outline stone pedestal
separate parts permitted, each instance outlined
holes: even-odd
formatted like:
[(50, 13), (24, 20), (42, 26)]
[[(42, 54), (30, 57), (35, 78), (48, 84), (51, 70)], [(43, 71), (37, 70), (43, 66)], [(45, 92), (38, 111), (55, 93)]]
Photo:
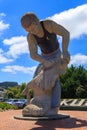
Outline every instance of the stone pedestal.
[(58, 120), (65, 119), (71, 117), (69, 115), (57, 114), (52, 116), (48, 116), (36, 117), (28, 117), (30, 116), (26, 117), (28, 116), (25, 117), (21, 115), (15, 116), (14, 117), (15, 119), (24, 120)]

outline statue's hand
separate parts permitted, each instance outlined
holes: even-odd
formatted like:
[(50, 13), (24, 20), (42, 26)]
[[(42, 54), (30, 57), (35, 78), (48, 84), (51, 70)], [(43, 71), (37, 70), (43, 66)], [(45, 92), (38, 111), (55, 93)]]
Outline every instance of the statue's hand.
[(70, 59), (70, 55), (68, 51), (66, 52), (64, 52), (63, 55), (63, 60), (66, 61), (67, 65), (69, 63)]
[(46, 60), (44, 63), (44, 68), (49, 68), (53, 66), (54, 64), (54, 60)]

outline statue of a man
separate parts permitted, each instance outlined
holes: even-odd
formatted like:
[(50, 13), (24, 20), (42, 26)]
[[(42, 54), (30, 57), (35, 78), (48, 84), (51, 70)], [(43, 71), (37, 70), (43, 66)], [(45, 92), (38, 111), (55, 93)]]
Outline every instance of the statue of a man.
[[(32, 105), (27, 106), (24, 110), (24, 116), (31, 115), (36, 116), (40, 116), (47, 115), (56, 114), (58, 109), (60, 105), (61, 90), (59, 82), (59, 76), (63, 70), (65, 71), (70, 59), (70, 56), (68, 52), (68, 47), (70, 35), (68, 31), (62, 26), (58, 24), (51, 20), (44, 20), (40, 21), (34, 13), (27, 13), (21, 17), (21, 23), (24, 29), (28, 32), (27, 39), (29, 47), (30, 53), (31, 58), (41, 63), (41, 65), (37, 70), (35, 75), (36, 75), (33, 80), (29, 82), (23, 93), (25, 93), (26, 94), (29, 88), (33, 88), (35, 94), (34, 95), (34, 100), (33, 100), (29, 103)], [(58, 35), (62, 37), (62, 52), (59, 47), (59, 43), (57, 38), (57, 34)], [(38, 53), (38, 45), (41, 51), (41, 54)], [(34, 111), (32, 110), (36, 109), (41, 110), (38, 112)], [(46, 108), (42, 108), (45, 104)], [(45, 110), (43, 110), (41, 114), (41, 111), (43, 109)], [(33, 113), (31, 112), (29, 112), (29, 111), (33, 111)], [(40, 103), (43, 102), (42, 104)], [(42, 98), (41, 96), (42, 94)], [(40, 106), (41, 104), (41, 108)]]

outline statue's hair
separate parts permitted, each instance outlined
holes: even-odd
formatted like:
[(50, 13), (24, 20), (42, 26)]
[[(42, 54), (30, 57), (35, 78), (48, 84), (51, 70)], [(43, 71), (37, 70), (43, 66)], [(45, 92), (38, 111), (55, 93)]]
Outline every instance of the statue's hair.
[(31, 12), (27, 12), (29, 13), (24, 14), (21, 19), (21, 23), (24, 28), (29, 27), (32, 23), (33, 22), (39, 20), (35, 14)]

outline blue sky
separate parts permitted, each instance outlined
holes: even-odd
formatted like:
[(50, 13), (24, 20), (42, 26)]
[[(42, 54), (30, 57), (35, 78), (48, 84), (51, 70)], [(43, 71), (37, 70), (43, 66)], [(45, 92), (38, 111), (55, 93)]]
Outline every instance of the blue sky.
[(62, 25), (70, 31), (70, 35), (69, 51), (71, 55), (71, 60), (69, 66), (72, 64), (77, 66), (79, 65), (83, 65), (86, 69), (87, 67), (87, 0), (71, 0), (73, 1), (67, 0), (24, 0), (13, 0), (15, 1), (9, 0), (0, 0), (0, 82), (7, 81), (12, 81), (17, 82), (20, 84), (24, 82), (27, 82), (31, 80), (34, 73), (35, 69), (38, 64), (39, 63), (35, 61), (30, 58), (27, 41), (26, 40), (27, 32), (22, 28), (20, 23), (20, 19), (23, 14), (27, 12), (33, 12), (37, 15), (40, 20), (43, 19), (51, 19), (58, 23)]

